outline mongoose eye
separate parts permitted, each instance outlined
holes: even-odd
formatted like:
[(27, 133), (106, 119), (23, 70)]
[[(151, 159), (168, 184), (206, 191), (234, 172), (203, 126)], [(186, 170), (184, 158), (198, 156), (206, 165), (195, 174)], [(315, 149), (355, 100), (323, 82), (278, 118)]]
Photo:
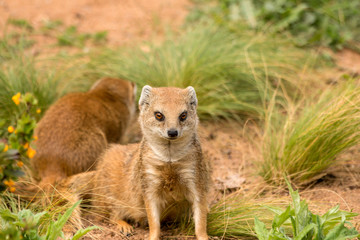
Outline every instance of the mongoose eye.
[(180, 122), (181, 121), (185, 121), (187, 118), (187, 112), (183, 112), (179, 117)]
[(155, 113), (155, 118), (159, 121), (163, 121), (165, 119), (164, 115), (159, 112), (155, 112), (154, 115)]

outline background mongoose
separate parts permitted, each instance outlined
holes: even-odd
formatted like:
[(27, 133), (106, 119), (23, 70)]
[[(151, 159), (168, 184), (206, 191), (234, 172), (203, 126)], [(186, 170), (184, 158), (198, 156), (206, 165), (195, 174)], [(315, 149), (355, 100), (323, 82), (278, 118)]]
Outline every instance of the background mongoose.
[(34, 134), (39, 138), (36, 142), (36, 148), (37, 152), (34, 158), (31, 162), (38, 178), (41, 180), (40, 186), (45, 186), (52, 185), (59, 180), (68, 176), (93, 169), (98, 156), (104, 151), (109, 143), (115, 143), (119, 142), (135, 112), (135, 99), (136, 87), (134, 83), (119, 79), (109, 78), (103, 78), (96, 82), (88, 92), (82, 93), (72, 93), (63, 97), (50, 107), (38, 124)]
[(210, 168), (208, 163), (202, 156), (202, 151), (197, 135), (198, 118), (196, 113), (197, 101), (195, 90), (191, 86), (185, 89), (173, 88), (153, 88), (144, 86), (139, 102), (140, 113), (139, 120), (143, 135), (142, 143), (124, 146), (120, 145), (113, 145), (102, 155), (93, 178), (93, 203), (97, 208), (110, 214), (110, 218), (115, 221), (124, 233), (129, 233), (133, 229), (126, 221), (144, 222), (148, 220), (150, 231), (150, 239), (159, 239), (160, 233), (160, 219), (177, 217), (187, 209), (192, 209), (195, 226), (196, 235), (198, 239), (208, 239), (206, 231), (206, 221), (208, 210), (207, 194), (209, 190), (210, 178)]

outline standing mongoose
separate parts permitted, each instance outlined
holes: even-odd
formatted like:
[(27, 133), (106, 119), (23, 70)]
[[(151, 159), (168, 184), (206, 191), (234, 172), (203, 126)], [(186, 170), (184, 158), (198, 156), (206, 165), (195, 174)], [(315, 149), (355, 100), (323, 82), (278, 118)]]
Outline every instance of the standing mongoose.
[(94, 205), (103, 212), (110, 214), (110, 218), (117, 223), (122, 232), (126, 234), (132, 231), (132, 227), (128, 222), (137, 222), (142, 223), (147, 221), (149, 225), (149, 236), (151, 240), (160, 239), (160, 226), (161, 220), (177, 218), (181, 213), (192, 210), (197, 239), (209, 239), (206, 231), (208, 207), (207, 197), (210, 181), (210, 167), (208, 161), (203, 158), (201, 147), (197, 134), (198, 119), (196, 111), (198, 104), (194, 87), (189, 87), (185, 89), (173, 88), (153, 88), (144, 85), (139, 102), (140, 115), (139, 120), (143, 135), (142, 141), (138, 144), (126, 145), (113, 145), (101, 156), (96, 171), (86, 174), (93, 174), (92, 184), (93, 190), (92, 196)]
[(37, 152), (31, 163), (40, 181), (40, 186), (44, 187), (53, 185), (60, 180), (72, 175), (89, 170), (94, 169), (97, 159), (110, 143), (118, 143), (132, 118), (135, 113), (135, 101), (136, 85), (131, 82), (119, 79), (109, 78), (104, 78), (97, 81), (88, 92), (82, 93), (72, 93), (65, 96), (60, 99), (48, 109), (35, 130), (35, 136), (39, 137), (35, 143)]

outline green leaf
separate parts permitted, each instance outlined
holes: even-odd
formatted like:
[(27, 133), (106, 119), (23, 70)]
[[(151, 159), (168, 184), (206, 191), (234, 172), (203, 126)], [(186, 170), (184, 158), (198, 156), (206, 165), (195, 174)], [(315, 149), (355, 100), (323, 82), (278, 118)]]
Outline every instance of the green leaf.
[(296, 236), (297, 234), (297, 229), (296, 222), (293, 216), (290, 216), (291, 221), (293, 230), (293, 235)]
[(90, 231), (94, 230), (95, 229), (100, 229), (100, 228), (96, 226), (92, 226), (85, 229), (82, 229), (78, 230), (74, 236), (73, 236), (72, 240), (77, 240), (81, 237), (85, 235)]
[(279, 228), (286, 220), (290, 218), (290, 212), (291, 210), (289, 205), (286, 210), (282, 213), (280, 215), (276, 215), (274, 218), (272, 225), (273, 228)]
[(262, 222), (256, 217), (255, 216), (254, 225), (255, 223), (254, 229), (259, 240), (269, 240), (269, 232), (266, 228), (265, 224)]
[(312, 223), (308, 225), (304, 228), (302, 230), (294, 239), (295, 240), (311, 239), (313, 238), (310, 236), (307, 238), (305, 238), (308, 233), (316, 227), (317, 226), (313, 223)]
[(52, 222), (49, 227), (46, 234), (46, 239), (49, 240), (56, 240), (62, 233), (62, 229), (70, 217), (75, 208), (79, 205), (81, 201), (78, 201), (61, 216), (59, 218), (56, 222)]
[(349, 229), (343, 224), (345, 224), (343, 221), (342, 223), (336, 226), (336, 227), (329, 231), (324, 240), (342, 240), (355, 238), (360, 236), (358, 231), (354, 228)]
[(297, 215), (300, 211), (301, 206), (300, 201), (300, 197), (298, 191), (294, 191), (291, 186), (288, 180), (287, 179), (286, 177), (285, 180), (288, 187), (293, 203), (293, 206), (295, 210), (295, 215)]
[(0, 214), (1, 218), (8, 222), (18, 221), (17, 220), (19, 219), (17, 214), (13, 213), (8, 209), (4, 209), (6, 210), (0, 210)]

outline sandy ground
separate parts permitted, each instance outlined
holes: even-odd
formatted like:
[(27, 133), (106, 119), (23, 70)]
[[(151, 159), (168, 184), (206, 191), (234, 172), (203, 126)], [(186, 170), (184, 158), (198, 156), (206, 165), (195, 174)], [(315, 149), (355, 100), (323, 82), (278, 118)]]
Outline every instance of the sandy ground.
[(136, 41), (140, 39), (148, 39), (154, 37), (161, 36), (166, 28), (177, 29), (182, 23), (187, 13), (187, 9), (190, 5), (187, 0), (88, 0), (33, 0), (29, 1), (23, 0), (0, 0), (0, 29), (4, 28), (8, 18), (22, 19), (26, 19), (36, 28), (42, 25), (45, 21), (54, 20), (61, 20), (67, 26), (73, 25), (77, 26), (80, 32), (89, 32), (108, 31), (109, 43), (115, 45), (119, 45)]
[[(28, 20), (35, 28), (42, 25), (44, 21), (61, 19), (65, 25), (76, 25), (80, 32), (95, 32), (107, 30), (109, 34), (108, 44), (118, 46), (149, 39), (162, 37), (164, 32), (167, 28), (174, 29), (179, 29), (191, 4), (186, 0), (139, 0), (135, 1), (127, 0), (39, 0), (28, 1), (24, 0), (0, 0), (0, 30), (3, 29), (8, 18), (20, 18)], [(219, 191), (223, 188), (245, 188), (259, 180), (253, 175), (257, 160), (261, 159), (259, 147), (259, 139), (255, 136), (250, 136), (245, 133), (243, 126), (235, 123), (203, 123), (200, 132), (204, 150), (212, 160), (214, 170), (213, 177), (215, 188)], [(360, 213), (360, 150), (358, 148), (343, 156), (348, 160), (344, 164), (331, 168), (327, 175), (314, 184), (304, 189), (302, 196), (314, 202), (317, 206), (328, 206), (340, 204), (343, 210), (352, 210)], [(336, 56), (336, 60), (341, 69), (354, 74), (360, 74), (360, 56), (348, 50), (344, 50)], [(102, 231), (98, 230), (93, 232), (93, 237), (100, 239), (121, 239), (123, 236), (117, 234), (114, 226), (105, 225), (107, 230)], [(137, 228), (135, 234), (131, 239), (142, 239), (146, 236), (147, 230)], [(359, 230), (360, 217), (356, 217), (356, 223)], [(170, 238), (171, 232), (166, 231), (164, 235)], [(177, 235), (171, 239), (181, 239)], [(99, 225), (104, 225), (100, 222), (94, 222)]]

